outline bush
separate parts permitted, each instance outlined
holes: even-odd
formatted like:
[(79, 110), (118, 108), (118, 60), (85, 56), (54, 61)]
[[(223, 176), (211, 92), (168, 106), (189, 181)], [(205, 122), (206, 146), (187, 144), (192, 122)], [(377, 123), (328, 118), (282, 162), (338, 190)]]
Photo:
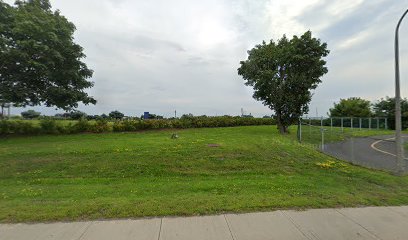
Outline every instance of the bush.
[(109, 113), (109, 117), (113, 119), (122, 119), (124, 116), (124, 114), (116, 110), (114, 111), (113, 111)]
[(87, 114), (83, 112), (79, 111), (73, 111), (68, 114), (69, 118), (73, 119), (74, 120), (79, 120), (85, 118), (86, 118)]
[(103, 119), (99, 120), (98, 119), (94, 125), (92, 125), (91, 130), (92, 132), (96, 133), (109, 132), (110, 130), (110, 128), (107, 120)]
[(45, 118), (40, 121), (40, 125), (42, 133), (49, 134), (55, 134), (60, 133), (59, 129), (55, 120), (50, 118)]
[(28, 111), (21, 112), (21, 116), (26, 119), (32, 119), (37, 118), (39, 117), (41, 113), (39, 112), (37, 112), (33, 110), (26, 110)]
[(14, 115), (10, 116), (10, 119), (17, 120), (21, 120), (22, 118), (22, 116), (17, 115)]
[(73, 125), (68, 125), (70, 130), (69, 132), (72, 133), (77, 133), (92, 132), (92, 126), (85, 118), (81, 118)]
[(1, 120), (0, 123), (0, 135), (23, 134), (32, 135), (41, 133), (41, 128), (37, 126), (36, 126), (30, 122), (18, 121)]
[(0, 135), (21, 134), (25, 134), (29, 135), (36, 134), (65, 134), (91, 132), (98, 133), (114, 131), (115, 132), (129, 132), (153, 129), (163, 129), (176, 128), (180, 129), (191, 128), (201, 128), (245, 126), (256, 125), (275, 125), (275, 120), (271, 118), (248, 118), (225, 116), (215, 117), (199, 116), (195, 117), (187, 114), (185, 117), (178, 119), (156, 119), (146, 120), (134, 119), (118, 120), (114, 122), (112, 128), (106, 119), (99, 119), (91, 122), (84, 118), (82, 118), (75, 123), (62, 124), (62, 121), (59, 121), (52, 118), (46, 117), (41, 120), (39, 126), (27, 121), (18, 121), (4, 120), (0, 121)]

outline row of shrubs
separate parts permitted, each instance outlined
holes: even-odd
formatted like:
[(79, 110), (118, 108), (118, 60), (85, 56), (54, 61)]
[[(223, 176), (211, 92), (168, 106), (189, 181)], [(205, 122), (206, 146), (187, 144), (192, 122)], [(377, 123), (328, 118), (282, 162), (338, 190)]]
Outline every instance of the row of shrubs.
[(226, 127), (242, 126), (261, 125), (275, 125), (275, 120), (271, 118), (248, 118), (224, 116), (222, 117), (196, 117), (180, 119), (168, 119), (146, 120), (121, 120), (110, 122), (103, 120), (89, 121), (85, 119), (81, 119), (76, 122), (64, 122), (63, 120), (45, 119), (40, 120), (38, 125), (28, 121), (8, 120), (4, 120), (0, 121), (0, 135), (26, 135), (49, 134), (63, 134), (84, 133), (89, 132), (93, 133), (112, 132), (127, 132), (154, 129), (167, 129), (176, 128), (181, 129), (185, 128)]
[(91, 122), (85, 119), (81, 119), (74, 123), (70, 122), (64, 122), (63, 120), (59, 120), (49, 119), (45, 118), (40, 120), (38, 125), (30, 121), (10, 120), (4, 120), (0, 121), (0, 135), (27, 135), (50, 134), (68, 134), (90, 132), (98, 133), (111, 131), (111, 127), (107, 121), (97, 121)]

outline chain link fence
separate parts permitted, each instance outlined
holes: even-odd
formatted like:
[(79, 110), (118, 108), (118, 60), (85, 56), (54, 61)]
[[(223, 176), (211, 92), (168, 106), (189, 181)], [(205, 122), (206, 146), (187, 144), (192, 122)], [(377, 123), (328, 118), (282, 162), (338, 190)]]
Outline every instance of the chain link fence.
[(297, 135), (299, 142), (310, 145), (331, 156), (359, 165), (367, 167), (391, 171), (395, 171), (397, 166), (396, 160), (394, 132), (388, 129), (388, 122), (386, 118), (360, 118), (346, 117), (322, 118), (304, 118), (300, 119), (297, 129)]
[(298, 138), (299, 142), (312, 144), (322, 150), (325, 148), (325, 144), (338, 141), (342, 141), (353, 136), (362, 136), (366, 135), (370, 136), (377, 133), (382, 134), (378, 131), (388, 130), (388, 122), (387, 118), (364, 118), (342, 117), (322, 118), (324, 117), (316, 118), (311, 117), (309, 118), (300, 118), (298, 126)]

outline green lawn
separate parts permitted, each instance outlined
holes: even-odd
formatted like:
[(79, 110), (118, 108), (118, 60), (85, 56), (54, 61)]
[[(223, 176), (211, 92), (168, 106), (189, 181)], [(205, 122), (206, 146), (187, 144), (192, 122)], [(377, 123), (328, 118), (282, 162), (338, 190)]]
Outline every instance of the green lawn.
[[(169, 138), (175, 130), (151, 131), (136, 133), (85, 134), (60, 136), (13, 137), (0, 140), (0, 222), (18, 222), (140, 217), (145, 216), (210, 214), (224, 212), (262, 211), (287, 208), (310, 208), (373, 205), (397, 205), (408, 204), (408, 177), (397, 177), (383, 172), (370, 170), (345, 163), (323, 155), (310, 146), (297, 144), (293, 136), (279, 136), (274, 125), (248, 127), (177, 130), (180, 139)], [(207, 144), (218, 144), (220, 147), (211, 147)]]

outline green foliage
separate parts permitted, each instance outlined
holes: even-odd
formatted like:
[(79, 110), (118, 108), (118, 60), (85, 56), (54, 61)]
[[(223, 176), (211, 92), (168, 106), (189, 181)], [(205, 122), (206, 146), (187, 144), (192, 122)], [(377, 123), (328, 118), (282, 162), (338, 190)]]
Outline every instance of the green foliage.
[(98, 133), (115, 131), (113, 132), (131, 132), (145, 130), (179, 128), (177, 129), (194, 128), (203, 128), (244, 126), (259, 125), (275, 125), (275, 119), (257, 118), (246, 118), (225, 116), (219, 117), (210, 117), (202, 116), (200, 117), (194, 117), (187, 119), (160, 119), (142, 120), (138, 119), (134, 120), (117, 120), (112, 123), (105, 119), (101, 119), (90, 121), (84, 118), (71, 122), (67, 120), (58, 120), (48, 117), (43, 118), (36, 126), (35, 121), (23, 121), (5, 120), (1, 121), (0, 130), (0, 135), (11, 135), (16, 134), (20, 135), (45, 134), (60, 134), (83, 133), (89, 132)]
[(370, 101), (356, 97), (351, 97), (347, 99), (340, 99), (340, 103), (334, 103), (334, 107), (329, 109), (329, 113), (331, 117), (368, 117), (372, 116), (372, 114), (370, 106)]
[(96, 120), (95, 124), (90, 127), (91, 132), (98, 133), (108, 132), (112, 130), (111, 129), (107, 120), (105, 119), (99, 119), (97, 120)]
[(11, 115), (9, 119), (16, 120), (21, 120), (22, 118), (22, 116), (18, 115)]
[(45, 118), (40, 121), (40, 123), (41, 129), (43, 133), (48, 134), (54, 134), (59, 133), (56, 121), (50, 118)]
[(289, 40), (284, 36), (275, 43), (272, 39), (268, 44), (264, 42), (248, 51), (248, 59), (240, 62), (241, 66), (238, 70), (238, 74), (242, 76), (245, 81), (245, 85), (254, 87), (254, 92), (253, 97), (257, 100), (262, 101), (264, 105), (274, 111), (278, 126), (281, 133), (286, 133), (288, 126), (295, 123), (302, 115), (308, 112), (308, 104), (311, 100), (312, 94), (310, 90), (315, 89), (321, 81), (321, 77), (327, 72), (326, 63), (322, 58), (329, 54), (326, 43), (321, 43), (319, 39), (313, 38), (309, 30), (300, 37), (295, 36)]
[(92, 82), (86, 80), (92, 76), (92, 71), (80, 60), (85, 57), (82, 47), (73, 42), (74, 37), (75, 25), (62, 16), (59, 11), (52, 12), (49, 0), (31, 0), (29, 1), (17, 1), (14, 8), (0, 0), (0, 99), (5, 102), (11, 102), (19, 106), (30, 106), (43, 104), (47, 106), (54, 106), (58, 108), (71, 109), (78, 106), (78, 101), (87, 104), (96, 104), (95, 100), (87, 94), (84, 90), (93, 86)]
[[(395, 98), (392, 98), (387, 96), (385, 99), (383, 98), (373, 104), (373, 109), (375, 116), (380, 117), (395, 117)], [(408, 117), (408, 101), (405, 97), (405, 99), (401, 99), (401, 112), (403, 117)]]
[(32, 135), (41, 133), (41, 127), (37, 126), (30, 122), (17, 120), (18, 121), (2, 120), (0, 122), (0, 135)]
[(89, 121), (84, 118), (81, 118), (73, 125), (71, 129), (72, 133), (79, 133), (90, 132), (92, 128), (92, 126), (89, 122)]
[[(390, 129), (395, 129), (395, 98), (388, 97), (384, 98), (386, 99), (382, 98), (380, 100), (373, 104), (373, 109), (375, 116), (380, 117), (386, 117), (388, 120), (389, 125)], [(401, 99), (401, 108), (402, 124), (402, 128), (404, 129), (408, 128), (408, 101), (405, 97), (405, 99)]]
[(70, 119), (77, 120), (84, 118), (88, 117), (87, 116), (87, 114), (83, 112), (79, 111), (73, 111), (68, 114), (67, 115)]
[(124, 116), (124, 114), (116, 110), (114, 111), (113, 111), (109, 113), (109, 117), (113, 119), (122, 119)]
[(21, 116), (26, 119), (32, 119), (40, 117), (41, 113), (39, 112), (37, 112), (33, 110), (26, 110), (28, 111), (21, 112)]
[(259, 125), (273, 125), (276, 123), (274, 119), (260, 118), (248, 118), (225, 116), (216, 117), (198, 116), (196, 117), (187, 115), (182, 118), (178, 119), (162, 119), (140, 120), (132, 120), (116, 121), (113, 126), (113, 132), (119, 132), (134, 131), (152, 129), (157, 129), (178, 128), (182, 129), (189, 128), (203, 128), (226, 127), (244, 126)]

